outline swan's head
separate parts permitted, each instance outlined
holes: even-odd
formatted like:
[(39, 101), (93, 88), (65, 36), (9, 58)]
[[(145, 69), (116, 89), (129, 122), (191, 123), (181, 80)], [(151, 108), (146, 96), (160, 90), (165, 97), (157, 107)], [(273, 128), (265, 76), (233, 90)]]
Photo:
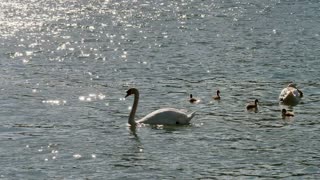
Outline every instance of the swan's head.
[(255, 99), (255, 104), (258, 104), (259, 103), (258, 99)]
[(190, 94), (190, 98), (193, 98), (193, 96), (194, 95)]
[(137, 94), (138, 92), (139, 91), (135, 88), (131, 88), (128, 90), (127, 90), (126, 94), (127, 93), (125, 97), (125, 98), (133, 94)]
[(220, 93), (219, 89), (218, 91), (217, 89), (217, 95), (221, 94)]
[(296, 88), (296, 84), (292, 83), (288, 84), (288, 87)]

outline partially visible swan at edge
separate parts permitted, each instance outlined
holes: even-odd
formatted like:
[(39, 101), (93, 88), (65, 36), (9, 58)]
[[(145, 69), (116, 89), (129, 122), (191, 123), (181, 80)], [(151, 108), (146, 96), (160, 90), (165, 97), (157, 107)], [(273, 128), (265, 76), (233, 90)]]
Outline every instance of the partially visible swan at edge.
[(188, 124), (195, 115), (195, 111), (189, 114), (187, 114), (181, 110), (176, 109), (172, 108), (165, 108), (159, 109), (147, 115), (141, 119), (136, 121), (134, 119), (138, 104), (139, 98), (139, 92), (136, 88), (132, 88), (127, 91), (127, 96), (126, 94), (125, 98), (133, 94), (134, 96), (134, 100), (132, 109), (130, 113), (128, 121), (129, 125), (134, 126), (141, 123), (145, 124), (158, 125), (184, 125)]
[(292, 83), (290, 83), (287, 87), (282, 90), (279, 96), (279, 101), (284, 104), (287, 105), (297, 105), (300, 101), (303, 96), (302, 90), (301, 92), (297, 87), (296, 89), (296, 85)]

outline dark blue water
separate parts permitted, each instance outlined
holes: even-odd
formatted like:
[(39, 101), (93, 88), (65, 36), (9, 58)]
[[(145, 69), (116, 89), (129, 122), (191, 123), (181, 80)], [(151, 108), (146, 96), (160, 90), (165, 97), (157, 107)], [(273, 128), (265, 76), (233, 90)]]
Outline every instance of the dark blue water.
[[(7, 179), (273, 179), (318, 179), (320, 168), (319, 76), (320, 39), (319, 15), (320, 3), (316, 1), (284, 1), (280, 0), (254, 1), (219, 0), (213, 1), (195, 1), (191, 0), (171, 1), (164, 0), (122, 1), (109, 0), (73, 1), (34, 1), (13, 0), (2, 2), (0, 16), (0, 68), (0, 101), (0, 179)], [(144, 126), (132, 131), (126, 126), (133, 98), (123, 99), (130, 86), (140, 89), (140, 100), (136, 118), (142, 117), (152, 111), (164, 107), (172, 107), (197, 112), (190, 126), (156, 127)], [(295, 117), (283, 119), (277, 99), (280, 92), (289, 82), (295, 82), (304, 93), (301, 103), (296, 106), (286, 108), (295, 113)], [(245, 105), (256, 98), (260, 101), (258, 113), (246, 112)], [(198, 104), (189, 104), (188, 99), (190, 92), (202, 101)], [(218, 102), (211, 99), (218, 88), (221, 92), (222, 99)]]

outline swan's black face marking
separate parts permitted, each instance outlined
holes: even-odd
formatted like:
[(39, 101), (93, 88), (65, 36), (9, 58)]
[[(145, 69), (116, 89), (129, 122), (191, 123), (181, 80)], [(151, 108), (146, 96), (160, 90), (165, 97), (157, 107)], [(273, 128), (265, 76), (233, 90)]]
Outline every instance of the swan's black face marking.
[(130, 89), (125, 93), (127, 93), (125, 97), (125, 98), (131, 95), (132, 94), (133, 94), (131, 89)]

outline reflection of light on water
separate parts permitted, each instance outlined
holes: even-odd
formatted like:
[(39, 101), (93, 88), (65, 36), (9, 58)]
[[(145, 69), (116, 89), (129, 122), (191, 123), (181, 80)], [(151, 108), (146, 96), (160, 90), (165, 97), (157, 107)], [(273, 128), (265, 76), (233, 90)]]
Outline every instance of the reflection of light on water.
[(65, 50), (66, 48), (66, 44), (65, 43), (61, 45), (56, 49), (59, 50)]
[(33, 51), (26, 51), (25, 55), (26, 53), (26, 56), (32, 56), (33, 55)]
[(14, 53), (9, 56), (12, 58), (20, 57), (23, 56), (23, 53), (17, 52)]
[[(55, 149), (51, 149), (54, 148), (58, 145), (56, 144), (49, 143), (49, 145), (45, 147), (43, 146), (41, 146), (38, 150), (37, 148), (37, 152), (41, 153), (42, 154), (46, 154), (46, 158), (45, 156), (44, 161), (55, 160), (59, 157), (58, 156), (59, 151)], [(26, 145), (26, 148), (30, 148), (29, 145)]]
[(106, 96), (105, 95), (100, 93), (101, 94), (97, 94), (91, 93), (86, 96), (79, 96), (79, 100), (81, 101), (85, 101), (90, 102), (94, 100), (101, 100), (105, 99)]
[(78, 159), (82, 157), (80, 154), (75, 154), (72, 156), (76, 159)]
[(65, 100), (43, 100), (42, 103), (52, 105), (62, 105), (66, 104), (67, 101)]
[(30, 60), (24, 59), (21, 61), (25, 64), (27, 64), (29, 61)]

